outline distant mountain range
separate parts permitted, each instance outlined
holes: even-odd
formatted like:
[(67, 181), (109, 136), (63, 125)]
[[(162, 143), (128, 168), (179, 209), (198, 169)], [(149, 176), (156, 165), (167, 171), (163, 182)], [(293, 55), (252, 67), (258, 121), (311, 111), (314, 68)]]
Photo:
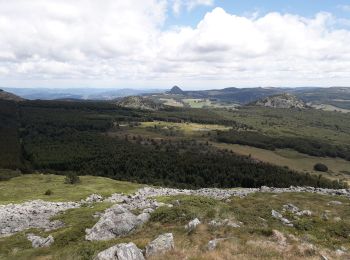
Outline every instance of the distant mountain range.
[(137, 95), (141, 95), (155, 93), (164, 92), (164, 90), (154, 89), (118, 89), (84, 88), (69, 88), (63, 89), (55, 88), (57, 89), (45, 88), (2, 88), (7, 91), (15, 94), (26, 99), (35, 100), (37, 99), (46, 100), (67, 99), (72, 100), (76, 99), (87, 100), (111, 100), (122, 97)]
[(177, 101), (184, 99), (206, 99), (215, 102), (215, 101), (243, 105), (248, 104), (267, 97), (287, 93), (294, 95), (299, 99), (308, 104), (326, 106), (333, 111), (333, 108), (350, 109), (350, 87), (333, 87), (327, 88), (313, 87), (291, 88), (284, 88), (280, 87), (276, 88), (270, 87), (244, 88), (239, 88), (233, 87), (221, 89), (190, 91), (186, 91), (177, 86), (175, 86), (168, 91), (157, 89), (109, 89), (87, 88), (48, 89), (36, 88), (3, 88), (5, 91), (13, 93), (18, 96), (27, 99), (33, 99), (54, 100), (58, 99), (69, 100), (114, 100), (129, 96), (139, 96), (152, 97), (153, 100), (160, 101), (164, 99), (173, 99)]

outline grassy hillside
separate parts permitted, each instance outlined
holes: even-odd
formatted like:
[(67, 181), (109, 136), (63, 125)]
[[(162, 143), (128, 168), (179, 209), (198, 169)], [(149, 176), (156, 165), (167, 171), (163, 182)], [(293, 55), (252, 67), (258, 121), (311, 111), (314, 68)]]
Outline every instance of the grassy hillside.
[[(15, 203), (23, 202), (28, 200), (41, 199), (49, 201), (77, 201), (85, 198), (93, 193), (97, 193), (105, 197), (117, 192), (127, 193), (126, 194), (135, 192), (142, 185), (126, 182), (118, 181), (103, 177), (83, 176), (80, 177), (81, 183), (73, 185), (67, 184), (64, 183), (64, 176), (48, 174), (28, 174), (13, 178), (8, 181), (4, 181), (0, 182), (0, 204)], [(49, 190), (53, 193), (50, 195), (45, 195), (46, 190)]]

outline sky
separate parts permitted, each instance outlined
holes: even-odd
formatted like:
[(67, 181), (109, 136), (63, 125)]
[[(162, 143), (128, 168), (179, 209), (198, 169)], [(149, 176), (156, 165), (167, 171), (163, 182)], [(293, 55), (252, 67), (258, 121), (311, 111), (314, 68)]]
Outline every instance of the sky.
[(119, 88), (168, 88), (176, 84), (185, 89), (198, 89), (232, 87), (247, 87), (350, 86), (350, 0), (244, 0), (105, 0), (101, 1), (91, 0), (0, 0), (0, 87), (39, 87), (66, 88), (70, 87)]

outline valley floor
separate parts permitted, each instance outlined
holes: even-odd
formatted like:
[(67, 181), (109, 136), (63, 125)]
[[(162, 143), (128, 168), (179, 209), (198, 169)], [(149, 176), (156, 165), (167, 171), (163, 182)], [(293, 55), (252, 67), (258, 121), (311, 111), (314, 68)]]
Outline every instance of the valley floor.
[[(86, 176), (81, 178), (81, 183), (75, 185), (63, 184), (63, 176), (49, 175), (24, 175), (0, 183), (0, 204), (8, 205), (12, 202), (21, 203), (28, 200), (41, 199), (48, 201), (80, 201), (93, 193), (99, 193), (105, 198), (110, 197), (115, 199), (82, 203), (80, 207), (66, 210), (53, 217), (52, 220), (64, 221), (65, 226), (49, 231), (38, 229), (25, 230), (8, 237), (0, 238), (0, 259), (93, 259), (97, 253), (122, 242), (133, 242), (142, 249), (157, 236), (164, 233), (174, 233), (175, 248), (163, 254), (153, 256), (148, 259), (321, 259), (350, 259), (350, 202), (348, 197), (306, 192), (279, 192), (268, 189), (264, 192), (246, 194), (237, 189), (228, 190), (224, 193), (214, 189), (204, 192), (189, 192), (190, 195), (178, 194), (172, 190), (161, 189), (162, 193), (152, 189), (143, 190), (120, 202), (123, 206), (138, 201), (137, 206), (147, 199), (146, 194), (155, 198), (158, 208), (152, 213), (149, 221), (126, 236), (105, 241), (85, 241), (85, 229), (93, 227), (100, 217), (104, 210), (111, 207), (123, 195), (114, 193), (133, 194), (144, 185), (116, 181), (106, 178)], [(26, 237), (29, 232), (45, 237), (52, 235), (55, 242), (48, 248), (33, 248)], [(198, 218), (201, 223), (190, 232), (183, 227), (193, 218)], [(281, 218), (272, 215), (273, 210), (281, 214), (293, 224), (286, 226)], [(209, 251), (207, 247), (209, 240), (217, 239), (218, 245), (214, 250)], [(230, 194), (239, 196), (225, 196), (218, 200), (213, 198), (212, 194)], [(139, 215), (141, 207), (136, 206), (132, 212)], [(43, 195), (48, 188), (52, 191), (52, 195)], [(231, 225), (218, 223), (231, 223)], [(0, 206), (1, 209), (8, 206)], [(166, 206), (171, 203), (172, 207)]]

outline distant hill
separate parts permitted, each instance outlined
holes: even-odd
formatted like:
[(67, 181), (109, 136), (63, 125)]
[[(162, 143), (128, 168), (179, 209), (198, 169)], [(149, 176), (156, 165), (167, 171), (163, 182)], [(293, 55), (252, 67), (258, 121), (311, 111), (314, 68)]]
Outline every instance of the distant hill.
[(129, 96), (142, 95), (146, 95), (154, 93), (159, 93), (164, 91), (157, 89), (131, 89), (125, 88), (119, 89), (97, 88), (5, 88), (4, 90), (15, 94), (23, 98), (31, 100), (59, 100), (57, 99), (66, 100), (112, 100), (118, 98)]
[(17, 101), (15, 102), (23, 101), (24, 99), (16, 95), (9, 92), (3, 91), (5, 90), (0, 89), (0, 100)]
[(145, 110), (149, 110), (153, 111), (158, 110), (164, 107), (162, 104), (154, 102), (154, 101), (149, 98), (145, 97), (137, 96), (130, 96), (121, 99), (117, 101), (117, 105), (122, 107), (138, 109)]
[(184, 92), (180, 87), (176, 86), (172, 87), (172, 89), (167, 93), (171, 94), (174, 94), (179, 95), (184, 94)]
[(261, 106), (265, 107), (278, 108), (289, 108), (287, 109), (296, 108), (303, 109), (307, 108), (307, 106), (304, 101), (298, 98), (294, 95), (287, 93), (282, 93), (284, 94), (279, 94), (271, 96), (261, 99), (258, 100), (249, 104), (250, 105)]

